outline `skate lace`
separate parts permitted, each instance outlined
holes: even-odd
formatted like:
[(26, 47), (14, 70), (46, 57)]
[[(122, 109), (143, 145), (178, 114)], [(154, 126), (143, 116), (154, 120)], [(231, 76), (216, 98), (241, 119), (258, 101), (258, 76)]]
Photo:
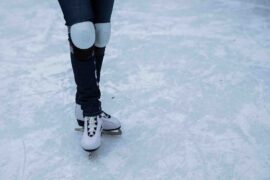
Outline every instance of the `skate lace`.
[(111, 118), (111, 115), (110, 115), (105, 112), (103, 110), (99, 116), (101, 118), (102, 117), (107, 118)]
[(97, 128), (98, 123), (97, 121), (97, 117), (89, 117), (86, 119), (87, 123), (87, 130), (88, 136), (92, 137), (93, 136), (95, 135)]

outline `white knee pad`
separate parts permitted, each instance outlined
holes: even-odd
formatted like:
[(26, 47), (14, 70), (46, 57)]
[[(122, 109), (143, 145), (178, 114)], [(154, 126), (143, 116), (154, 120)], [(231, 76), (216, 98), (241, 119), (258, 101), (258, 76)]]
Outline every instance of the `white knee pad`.
[(93, 45), (95, 41), (95, 30), (94, 25), (93, 23), (89, 21), (85, 21), (85, 22), (76, 23), (70, 27), (70, 36), (71, 40), (74, 45), (75, 46), (80, 49), (87, 49), (93, 46)]
[(96, 23), (95, 26), (95, 31), (96, 29), (95, 35), (96, 33), (95, 46), (97, 47), (101, 47), (99, 48), (105, 47), (108, 43), (110, 38), (111, 30), (111, 23)]

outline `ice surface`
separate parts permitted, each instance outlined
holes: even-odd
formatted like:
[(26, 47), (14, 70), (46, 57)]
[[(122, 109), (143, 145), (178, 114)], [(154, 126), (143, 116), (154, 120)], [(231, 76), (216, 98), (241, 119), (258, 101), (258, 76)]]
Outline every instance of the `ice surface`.
[(15, 0), (0, 0), (0, 7), (0, 67), (0, 78), (1, 82), (0, 97), (1, 104), (0, 109), (1, 118), (0, 125), (0, 180), (7, 180), (87, 180), (91, 179), (100, 180), (177, 180), (181, 179), (196, 180), (202, 179), (209, 180), (223, 179), (258, 180), (270, 179), (270, 59), (270, 0), (116, 0), (112, 21), (112, 35), (102, 73), (102, 100), (104, 110), (122, 119), (123, 133), (121, 137), (103, 136), (102, 146), (90, 161), (80, 146), (80, 133), (73, 131), (76, 126), (74, 115), (74, 95), (75, 89), (69, 57), (66, 27), (57, 1)]

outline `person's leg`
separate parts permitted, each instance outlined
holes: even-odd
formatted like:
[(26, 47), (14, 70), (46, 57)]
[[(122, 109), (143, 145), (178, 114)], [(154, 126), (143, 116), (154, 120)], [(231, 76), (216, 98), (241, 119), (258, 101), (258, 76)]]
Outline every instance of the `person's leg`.
[(100, 74), (104, 56), (106, 45), (108, 44), (110, 37), (111, 29), (111, 25), (110, 23), (112, 11), (113, 10), (114, 0), (93, 0), (93, 4), (94, 20), (96, 32), (95, 48), (95, 60), (97, 72), (97, 78), (99, 83), (100, 79)]
[[(110, 38), (110, 31), (111, 27), (110, 24), (110, 20), (114, 2), (113, 0), (92, 0), (93, 12), (94, 12), (95, 34), (94, 52), (95, 66), (96, 64), (97, 74), (97, 83), (99, 83), (100, 77), (100, 72), (104, 55), (105, 48)], [(98, 117), (102, 119), (102, 129), (105, 131), (119, 131), (117, 132), (112, 134), (121, 134), (121, 125), (120, 121), (116, 118), (102, 111), (98, 116)], [(85, 121), (83, 115), (80, 104), (77, 103), (75, 112), (79, 127), (80, 126), (84, 126)]]
[(68, 27), (72, 26), (72, 25), (80, 22), (89, 21), (93, 22), (94, 21), (94, 17), (92, 5), (90, 2), (90, 0), (73, 0), (69, 1), (65, 0), (58, 0), (59, 3), (63, 13), (66, 24)]
[(93, 116), (101, 113), (100, 92), (99, 87), (97, 81), (95, 64), (93, 54), (95, 38), (95, 28), (93, 23), (94, 19), (92, 5), (90, 0), (59, 0), (59, 3), (63, 12), (66, 23), (68, 27), (70, 47), (71, 51), (71, 61), (74, 74), (74, 78), (77, 85), (76, 102), (78, 104), (80, 104), (83, 111), (83, 116)]

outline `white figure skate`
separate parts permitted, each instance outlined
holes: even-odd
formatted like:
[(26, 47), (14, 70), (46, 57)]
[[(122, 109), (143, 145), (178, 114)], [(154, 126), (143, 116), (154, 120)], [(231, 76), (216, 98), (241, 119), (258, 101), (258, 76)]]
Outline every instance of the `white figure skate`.
[(102, 122), (102, 119), (97, 116), (92, 116), (90, 117), (86, 117), (84, 118), (84, 122), (83, 135), (81, 141), (81, 147), (86, 151), (90, 153), (89, 155), (100, 147), (101, 143)]
[[(120, 121), (116, 118), (108, 114), (103, 111), (102, 110), (101, 114), (97, 115), (103, 121), (102, 128), (103, 129), (102, 133), (112, 135), (121, 135), (122, 133), (121, 129), (121, 125)], [(74, 130), (81, 131), (82, 131), (84, 124), (83, 112), (80, 105), (78, 104), (76, 104), (75, 111), (76, 118), (79, 126), (81, 126), (81, 128), (77, 128)]]

